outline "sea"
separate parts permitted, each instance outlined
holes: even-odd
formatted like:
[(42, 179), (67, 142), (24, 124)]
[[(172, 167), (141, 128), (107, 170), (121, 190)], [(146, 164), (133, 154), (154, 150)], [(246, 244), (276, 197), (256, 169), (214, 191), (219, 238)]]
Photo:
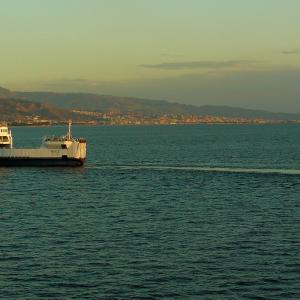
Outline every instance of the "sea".
[[(88, 155), (85, 166), (77, 168), (41, 167), (0, 168), (0, 299), (176, 299), (235, 300), (248, 299), (271, 300), (300, 299), (300, 125), (178, 125), (168, 126), (73, 126), (73, 135), (87, 138)], [(39, 147), (42, 137), (46, 135), (63, 134), (68, 130), (63, 126), (47, 127), (12, 127), (15, 147)]]

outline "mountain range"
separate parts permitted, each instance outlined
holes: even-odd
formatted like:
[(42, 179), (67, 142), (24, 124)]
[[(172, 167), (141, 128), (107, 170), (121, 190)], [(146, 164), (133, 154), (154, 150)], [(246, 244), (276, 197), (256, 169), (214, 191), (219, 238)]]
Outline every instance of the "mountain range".
[(0, 104), (1, 118), (14, 117), (22, 116), (28, 114), (35, 114), (57, 120), (65, 120), (69, 118), (76, 119), (80, 117), (72, 112), (74, 110), (92, 111), (105, 113), (109, 112), (124, 113), (122, 114), (130, 113), (142, 116), (157, 116), (166, 114), (187, 115), (199, 115), (222, 116), (230, 118), (244, 118), (253, 119), (258, 118), (270, 120), (295, 120), (300, 119), (300, 113), (277, 113), (260, 110), (253, 110), (236, 107), (207, 105), (203, 106), (188, 105), (160, 100), (156, 100), (142, 99), (130, 97), (121, 97), (109, 95), (101, 95), (85, 93), (66, 93), (44, 92), (24, 92), (10, 91), (0, 87)]
[(47, 103), (40, 103), (18, 98), (15, 94), (6, 89), (0, 87), (0, 120), (13, 121), (19, 119), (25, 119), (26, 117), (39, 115), (43, 118), (54, 120), (61, 121), (68, 119), (72, 119), (77, 120), (78, 116), (71, 111), (67, 109), (57, 107)]

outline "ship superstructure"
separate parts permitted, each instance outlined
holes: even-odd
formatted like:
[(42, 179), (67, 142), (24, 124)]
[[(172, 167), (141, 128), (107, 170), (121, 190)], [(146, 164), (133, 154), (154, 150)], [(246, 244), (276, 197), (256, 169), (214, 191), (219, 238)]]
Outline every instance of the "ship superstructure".
[(12, 134), (8, 127), (6, 123), (0, 123), (0, 149), (3, 148), (12, 148), (13, 143), (12, 138)]
[(28, 149), (26, 148), (13, 148), (11, 131), (4, 125), (0, 127), (0, 166), (80, 166), (84, 164), (86, 157), (86, 140), (82, 138), (76, 139), (72, 137), (71, 130), (71, 123), (69, 123), (69, 132), (64, 136), (59, 137), (53, 136), (44, 138), (41, 148)]

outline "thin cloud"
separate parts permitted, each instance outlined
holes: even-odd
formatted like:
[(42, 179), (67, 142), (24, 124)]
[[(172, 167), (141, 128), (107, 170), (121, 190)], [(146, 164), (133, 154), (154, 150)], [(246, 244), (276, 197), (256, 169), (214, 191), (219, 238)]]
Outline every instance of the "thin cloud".
[(282, 51), (282, 54), (290, 55), (291, 54), (300, 54), (300, 49), (292, 49), (294, 50), (290, 50)]
[(163, 53), (160, 54), (161, 57), (176, 58), (184, 57), (184, 55), (178, 54)]
[(143, 64), (139, 66), (143, 68), (148, 68), (166, 70), (174, 70), (195, 69), (217, 69), (232, 68), (236, 68), (243, 67), (251, 65), (257, 61), (245, 60), (229, 60), (227, 61), (197, 61), (177, 62), (173, 62), (169, 63), (165, 62), (160, 64)]

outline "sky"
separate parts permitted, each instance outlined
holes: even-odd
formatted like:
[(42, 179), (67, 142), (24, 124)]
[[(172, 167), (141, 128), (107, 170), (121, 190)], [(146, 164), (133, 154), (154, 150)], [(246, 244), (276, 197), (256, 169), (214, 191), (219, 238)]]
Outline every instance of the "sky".
[(0, 0), (0, 86), (14, 90), (36, 90), (74, 92), (78, 91), (166, 100), (199, 105), (226, 105), (286, 112), (300, 111), (300, 20), (299, 16), (300, 0), (107, 0)]

